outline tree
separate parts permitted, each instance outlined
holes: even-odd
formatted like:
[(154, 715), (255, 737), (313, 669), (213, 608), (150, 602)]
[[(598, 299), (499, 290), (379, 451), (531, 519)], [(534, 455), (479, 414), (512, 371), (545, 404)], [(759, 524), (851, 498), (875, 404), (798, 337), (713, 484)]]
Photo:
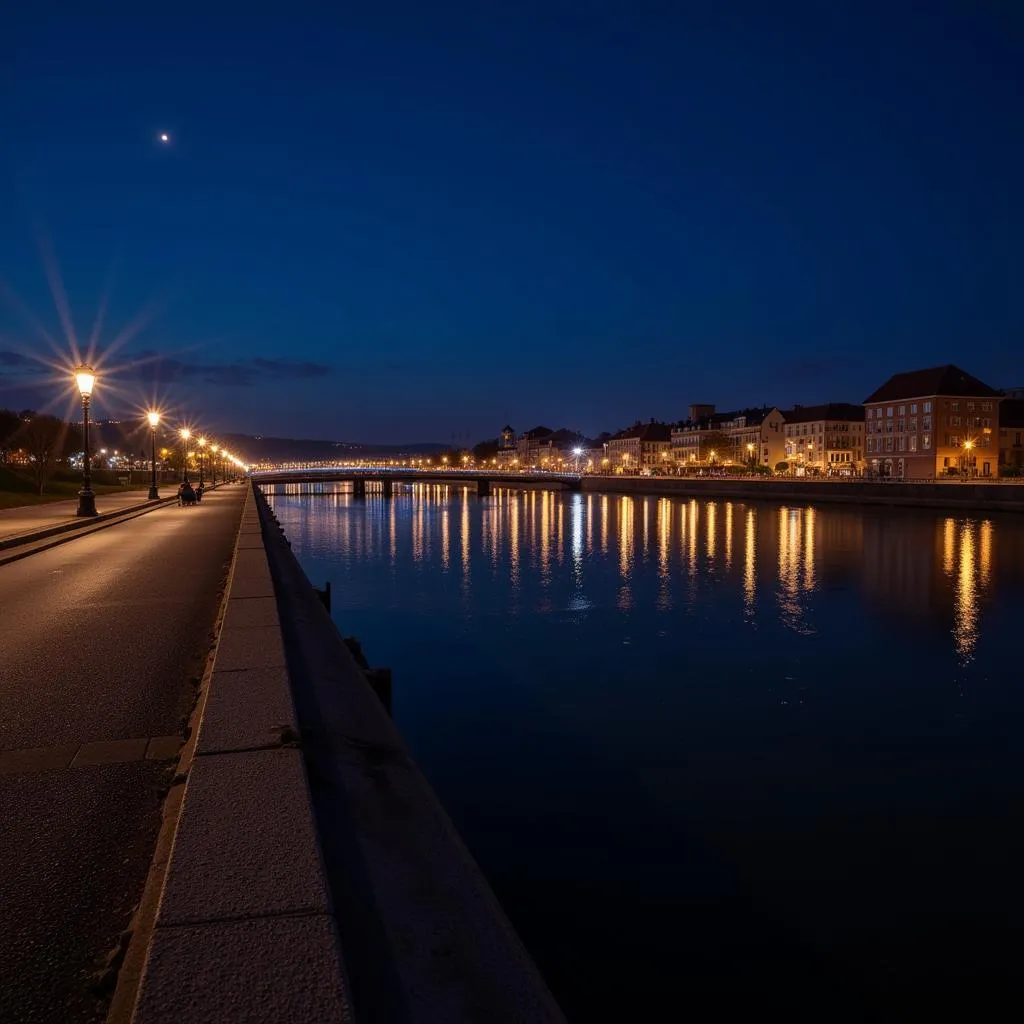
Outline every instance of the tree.
[(472, 452), (473, 457), (481, 464), (496, 455), (499, 449), (499, 445), (497, 440), (488, 440), (479, 443), (473, 447)]
[(21, 420), (14, 411), (6, 409), (0, 409), (0, 462), (6, 462), (8, 453), (12, 446), (13, 437), (21, 426)]
[(775, 466), (775, 472), (780, 473), (787, 473), (790, 467), (788, 461), (778, 461)]
[(18, 445), (25, 448), (31, 458), (35, 481), (36, 493), (42, 496), (47, 481), (53, 470), (55, 463), (62, 458), (66, 458), (75, 447), (77, 439), (75, 432), (63, 421), (51, 415), (35, 414), (20, 426), (14, 437)]

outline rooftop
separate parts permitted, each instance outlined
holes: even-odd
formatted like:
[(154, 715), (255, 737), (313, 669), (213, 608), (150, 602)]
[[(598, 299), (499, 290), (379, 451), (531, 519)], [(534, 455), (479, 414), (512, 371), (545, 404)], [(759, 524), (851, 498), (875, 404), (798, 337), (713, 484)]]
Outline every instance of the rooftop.
[(864, 406), (850, 403), (827, 403), (811, 406), (797, 406), (782, 413), (786, 424), (814, 422), (830, 420), (845, 421), (865, 421)]
[(865, 400), (865, 404), (931, 396), (1001, 398), (1000, 392), (967, 373), (955, 365), (947, 365), (895, 374)]

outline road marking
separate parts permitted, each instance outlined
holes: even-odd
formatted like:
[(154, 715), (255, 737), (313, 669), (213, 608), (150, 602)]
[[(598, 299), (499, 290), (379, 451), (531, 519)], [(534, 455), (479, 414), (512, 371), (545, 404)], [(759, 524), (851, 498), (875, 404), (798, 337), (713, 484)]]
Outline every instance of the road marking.
[(119, 763), (127, 763), (148, 760), (164, 761), (176, 758), (184, 742), (180, 735), (146, 738), (94, 741), (83, 744), (74, 744), (0, 751), (0, 776)]

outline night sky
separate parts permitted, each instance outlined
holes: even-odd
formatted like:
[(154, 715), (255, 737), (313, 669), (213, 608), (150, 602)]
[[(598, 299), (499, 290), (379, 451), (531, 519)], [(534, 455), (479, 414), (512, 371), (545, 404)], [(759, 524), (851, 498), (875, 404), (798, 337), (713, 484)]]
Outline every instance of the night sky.
[(72, 352), (46, 272), (59, 267), (79, 343), (87, 342), (105, 295), (103, 378), (95, 396), (100, 415), (142, 409), (154, 395), (167, 410), (214, 430), (375, 442), (481, 440), (504, 425), (615, 429), (640, 418), (680, 419), (693, 401), (740, 405), (859, 401), (893, 372), (953, 361), (997, 388), (1024, 385), (1021, 268), (1024, 166), (1024, 4), (983, 0), (656, 3), (542, 0), (277, 5), (287, 16), (217, 15), (218, 4), (175, 4), (165, 17), (143, 5), (72, 4), (91, 14), (71, 17), (45, 2), (3, 4), (0, 38), (0, 405), (66, 408), (67, 385), (36, 359), (56, 360), (26, 308), (70, 361)]

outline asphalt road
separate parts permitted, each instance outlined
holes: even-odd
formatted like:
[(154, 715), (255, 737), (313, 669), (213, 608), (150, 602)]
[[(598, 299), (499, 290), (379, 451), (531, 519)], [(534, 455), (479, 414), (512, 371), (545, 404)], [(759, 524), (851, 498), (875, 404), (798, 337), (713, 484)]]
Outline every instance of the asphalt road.
[[(166, 507), (0, 567), (0, 1021), (69, 1023), (103, 1018), (106, 1001), (92, 990), (92, 977), (126, 925), (141, 893), (160, 822), (160, 802), (174, 762), (144, 757), (142, 740), (182, 733), (208, 651), (245, 492), (239, 485), (208, 493), (201, 505), (192, 508)], [(131, 741), (114, 753), (104, 741)]]

